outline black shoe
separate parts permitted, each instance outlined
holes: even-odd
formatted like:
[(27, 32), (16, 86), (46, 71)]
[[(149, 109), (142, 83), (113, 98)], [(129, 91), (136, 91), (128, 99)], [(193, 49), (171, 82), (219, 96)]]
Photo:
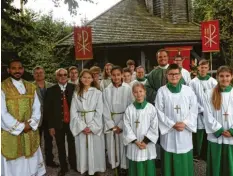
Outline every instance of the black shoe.
[(49, 163), (45, 164), (49, 167), (56, 168), (58, 168), (60, 165), (54, 162)]
[(59, 170), (61, 171), (58, 172), (58, 176), (65, 176), (68, 171)]

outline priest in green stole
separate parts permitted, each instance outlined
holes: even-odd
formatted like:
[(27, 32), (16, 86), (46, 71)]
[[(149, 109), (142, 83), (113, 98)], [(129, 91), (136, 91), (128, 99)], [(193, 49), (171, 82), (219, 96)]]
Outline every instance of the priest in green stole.
[(233, 78), (233, 70), (228, 66), (221, 66), (217, 71), (217, 75), (218, 83), (216, 87), (211, 90), (207, 91), (207, 100), (204, 107), (204, 116), (207, 118), (204, 118), (205, 127), (207, 135), (208, 142), (207, 161), (207, 176), (233, 176), (233, 89), (231, 85), (230, 85)]
[(37, 130), (40, 119), (40, 103), (36, 93), (36, 87), (32, 84), (20, 78), (24, 74), (24, 69), (21, 62), (18, 60), (14, 60), (10, 62), (8, 70), (10, 77), (3, 81), (1, 85), (1, 124), (1, 156), (2, 166), (1, 175), (8, 176), (29, 176), (34, 175), (41, 176), (45, 174), (45, 168), (41, 151), (40, 146), (40, 142), (39, 131)]
[(167, 81), (166, 78), (166, 70), (169, 65), (168, 62), (169, 59), (167, 50), (161, 49), (156, 53), (156, 54), (158, 65), (158, 66), (147, 75), (147, 81), (145, 85), (146, 91), (146, 100), (152, 104), (154, 104), (154, 101), (158, 90), (161, 86), (165, 85)]
[(192, 133), (196, 132), (197, 126), (197, 111), (198, 109), (196, 96), (190, 87), (181, 84), (180, 80), (181, 78), (181, 71), (180, 67), (176, 64), (171, 64), (167, 69), (166, 76), (167, 74), (168, 83), (164, 86), (159, 89), (156, 98), (155, 102), (155, 106), (157, 110), (159, 122), (160, 136), (160, 144), (162, 148), (161, 156), (162, 166), (162, 176), (194, 176), (193, 161), (193, 154)]

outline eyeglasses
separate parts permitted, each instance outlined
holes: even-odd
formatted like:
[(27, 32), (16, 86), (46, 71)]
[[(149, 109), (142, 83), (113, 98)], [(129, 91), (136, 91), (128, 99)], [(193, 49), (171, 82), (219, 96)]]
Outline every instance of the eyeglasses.
[(63, 77), (62, 76), (66, 77), (68, 75), (66, 74), (58, 74), (59, 77)]
[(176, 77), (180, 75), (180, 73), (169, 73), (168, 76), (172, 77)]

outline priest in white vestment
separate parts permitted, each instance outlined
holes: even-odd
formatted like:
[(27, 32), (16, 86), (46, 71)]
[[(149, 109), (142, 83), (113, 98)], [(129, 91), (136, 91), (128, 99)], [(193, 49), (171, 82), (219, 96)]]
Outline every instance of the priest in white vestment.
[(11, 77), (6, 79), (2, 82), (1, 99), (1, 135), (2, 141), (1, 160), (1, 176), (43, 176), (46, 172), (44, 163), (40, 147), (40, 139), (39, 134), (38, 127), (40, 120), (41, 115), (40, 110), (40, 103), (36, 91), (36, 87), (32, 84), (20, 78), (24, 74), (24, 69), (20, 60), (12, 60), (9, 65), (8, 72)]

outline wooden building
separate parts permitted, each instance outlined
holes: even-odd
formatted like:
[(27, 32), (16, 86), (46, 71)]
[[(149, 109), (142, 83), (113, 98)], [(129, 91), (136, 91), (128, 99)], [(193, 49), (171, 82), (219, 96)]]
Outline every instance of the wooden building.
[[(201, 54), (201, 41), (200, 26), (192, 22), (192, 13), (191, 0), (123, 0), (118, 3), (88, 23), (87, 26), (91, 26), (92, 28), (93, 45), (94, 59), (85, 62), (85, 66), (88, 67), (97, 62), (99, 66), (103, 67), (106, 62), (110, 62), (125, 67), (126, 60), (133, 59), (139, 65), (146, 67), (147, 71), (150, 71), (156, 63), (156, 51), (162, 48), (173, 47), (173, 49), (182, 51), (182, 47), (186, 46), (191, 47), (189, 56), (185, 56), (186, 60), (186, 63), (190, 63), (190, 58), (198, 58)], [(73, 32), (58, 42), (57, 47), (74, 46)]]

